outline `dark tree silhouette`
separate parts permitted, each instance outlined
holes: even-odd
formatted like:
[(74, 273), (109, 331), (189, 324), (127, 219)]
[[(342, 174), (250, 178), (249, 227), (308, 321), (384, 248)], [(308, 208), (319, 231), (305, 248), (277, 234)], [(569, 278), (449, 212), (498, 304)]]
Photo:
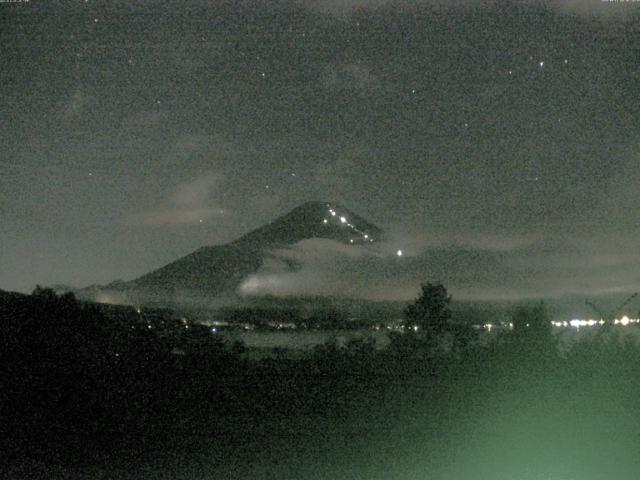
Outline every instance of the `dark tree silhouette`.
[(514, 308), (512, 315), (512, 319), (514, 334), (519, 337), (526, 337), (532, 339), (547, 339), (551, 334), (551, 327), (550, 318), (546, 306), (542, 301), (534, 305), (521, 305)]
[(36, 285), (35, 289), (33, 290), (32, 295), (37, 298), (50, 302), (55, 302), (58, 297), (53, 289)]
[(451, 297), (444, 286), (439, 283), (432, 284), (428, 282), (421, 285), (421, 295), (403, 311), (409, 327), (417, 326), (421, 330), (431, 333), (439, 334), (445, 330), (451, 318), (451, 312), (450, 307)]

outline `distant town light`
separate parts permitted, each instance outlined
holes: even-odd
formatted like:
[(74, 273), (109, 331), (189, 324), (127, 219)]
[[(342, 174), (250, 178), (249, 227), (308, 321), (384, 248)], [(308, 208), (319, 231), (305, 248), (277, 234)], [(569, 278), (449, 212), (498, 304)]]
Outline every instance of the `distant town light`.
[(396, 256), (402, 256), (403, 254), (402, 250), (398, 250), (396, 254), (398, 255)]
[(323, 223), (326, 224), (328, 223), (328, 220), (327, 219), (323, 219)]
[(343, 215), (342, 217), (341, 215), (340, 220), (342, 223), (346, 223), (347, 220), (346, 219)]

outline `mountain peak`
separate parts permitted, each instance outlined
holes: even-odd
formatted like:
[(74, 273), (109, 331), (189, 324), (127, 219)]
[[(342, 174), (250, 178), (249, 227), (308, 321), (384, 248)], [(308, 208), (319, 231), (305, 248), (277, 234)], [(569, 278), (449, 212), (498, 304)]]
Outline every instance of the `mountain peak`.
[(284, 245), (289, 245), (305, 239), (316, 238), (326, 238), (349, 244), (365, 244), (374, 242), (380, 238), (382, 231), (376, 226), (368, 222), (363, 218), (337, 203), (330, 202), (310, 201), (297, 206), (286, 214), (251, 232), (241, 237), (231, 244), (238, 246), (257, 247), (271, 246), (275, 244)]

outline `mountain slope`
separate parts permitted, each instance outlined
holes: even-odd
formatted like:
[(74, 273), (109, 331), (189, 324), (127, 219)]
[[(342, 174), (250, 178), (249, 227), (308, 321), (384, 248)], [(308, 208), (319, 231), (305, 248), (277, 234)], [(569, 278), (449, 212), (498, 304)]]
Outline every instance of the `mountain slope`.
[[(380, 238), (382, 230), (340, 205), (324, 202), (308, 202), (297, 207), (288, 213), (242, 236), (229, 244), (203, 247), (167, 265), (129, 282), (120, 282), (109, 285), (105, 289), (113, 291), (120, 300), (127, 303), (142, 301), (152, 298), (173, 302), (183, 300), (187, 297), (201, 299), (214, 297), (219, 294), (234, 292), (247, 276), (256, 272), (271, 255), (272, 250), (293, 245), (302, 240), (314, 238), (332, 239), (347, 244), (368, 244)], [(288, 268), (295, 269), (296, 265), (289, 263)], [(95, 290), (90, 296), (97, 298)]]

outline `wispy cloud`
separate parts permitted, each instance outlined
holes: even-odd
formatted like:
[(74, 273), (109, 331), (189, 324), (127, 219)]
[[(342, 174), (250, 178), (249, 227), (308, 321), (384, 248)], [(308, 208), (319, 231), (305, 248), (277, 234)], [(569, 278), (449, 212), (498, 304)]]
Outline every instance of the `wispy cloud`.
[[(447, 8), (482, 8), (497, 7), (510, 8), (509, 4), (504, 3), (493, 0), (416, 0), (412, 1), (406, 0), (301, 0), (302, 4), (313, 11), (329, 14), (338, 17), (347, 17), (358, 11), (369, 11), (385, 7), (408, 11), (418, 8), (430, 7)], [(511, 5), (521, 4), (538, 6), (555, 10), (559, 12), (587, 16), (614, 17), (621, 17), (638, 14), (637, 4), (633, 2), (597, 0), (525, 0), (521, 2), (515, 2)]]
[(328, 90), (337, 90), (354, 91), (362, 93), (371, 93), (377, 91), (381, 88), (381, 82), (369, 66), (363, 63), (350, 63), (327, 63), (324, 68), (321, 75), (321, 83), (324, 88)]
[(219, 181), (219, 177), (211, 172), (179, 186), (169, 198), (166, 206), (130, 215), (127, 220), (129, 225), (146, 226), (195, 225), (225, 214), (225, 210), (214, 204), (211, 197), (214, 189)]
[[(247, 278), (240, 288), (240, 293), (247, 295), (260, 295), (267, 294), (279, 296), (312, 295), (326, 295), (355, 297), (373, 300), (408, 300), (415, 297), (420, 284), (425, 281), (442, 281), (457, 298), (472, 300), (510, 300), (540, 298), (557, 298), (567, 295), (596, 295), (628, 291), (638, 280), (637, 270), (640, 263), (638, 255), (594, 257), (586, 246), (555, 238), (542, 238), (530, 241), (507, 239), (496, 247), (490, 244), (483, 245), (437, 245), (432, 243), (419, 249), (416, 244), (399, 258), (394, 240), (378, 243), (374, 248), (346, 246), (331, 240), (305, 240), (290, 248), (273, 252), (273, 260), (265, 263), (257, 273)], [(293, 269), (286, 260), (293, 260), (298, 268)]]

